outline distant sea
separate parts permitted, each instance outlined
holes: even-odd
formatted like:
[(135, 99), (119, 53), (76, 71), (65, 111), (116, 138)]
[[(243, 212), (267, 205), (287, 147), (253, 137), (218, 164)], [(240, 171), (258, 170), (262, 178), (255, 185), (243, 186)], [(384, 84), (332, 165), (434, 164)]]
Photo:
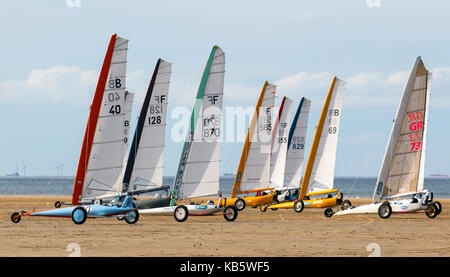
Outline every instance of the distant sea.
[[(0, 177), (0, 195), (64, 195), (71, 196), (75, 177), (38, 176), (8, 176), (4, 177)], [(335, 177), (335, 187), (340, 189), (343, 193), (344, 197), (353, 198), (371, 198), (373, 193), (376, 177)], [(425, 178), (425, 188), (433, 191), (435, 198), (450, 198), (450, 178)], [(224, 196), (228, 197), (231, 192), (234, 180), (234, 176), (223, 176), (220, 180), (220, 187)], [(164, 177), (163, 181), (165, 185), (172, 186), (175, 177)]]

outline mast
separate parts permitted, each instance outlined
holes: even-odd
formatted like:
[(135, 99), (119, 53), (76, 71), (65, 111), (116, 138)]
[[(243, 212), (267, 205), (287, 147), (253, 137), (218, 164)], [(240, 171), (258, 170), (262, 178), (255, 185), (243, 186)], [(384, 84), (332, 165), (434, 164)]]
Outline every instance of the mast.
[(299, 104), (291, 126), (290, 128), (287, 149), (284, 182), (284, 187), (296, 187), (300, 185), (305, 148), (307, 127), (308, 127), (308, 119), (310, 110), (311, 102), (308, 98), (302, 97)]
[(72, 205), (78, 204), (82, 192), (88, 161), (90, 154), (98, 119), (104, 92), (112, 58), (117, 35), (115, 34), (111, 36), (111, 37), (104, 60), (93, 99), (91, 106), (88, 120), (85, 132), (80, 155), (75, 179), (72, 197)]
[(143, 102), (134, 135), (130, 151), (122, 184), (122, 192), (130, 191), (128, 192), (144, 191), (150, 187), (158, 187), (163, 185), (163, 167), (164, 139), (166, 123), (166, 112), (171, 71), (171, 63), (158, 59)]
[(289, 134), (289, 125), (288, 120), (290, 116), (292, 101), (291, 99), (285, 96), (281, 102), (277, 118), (274, 124), (274, 127), (272, 133), (272, 141), (270, 159), (271, 159), (270, 170), (270, 180), (271, 186), (279, 189), (283, 187), (284, 183), (284, 179), (287, 154), (287, 149)]
[(322, 190), (331, 189), (333, 186), (335, 162), (340, 119), (343, 100), (343, 92), (345, 82), (334, 77), (329, 91), (317, 126), (312, 144), (300, 190), (299, 199), (303, 199), (308, 189), (316, 188)]
[(257, 125), (260, 113), (261, 107), (264, 101), (271, 103), (272, 104), (268, 106), (273, 106), (274, 97), (272, 98), (266, 94), (270, 91), (274, 96), (276, 87), (273, 85), (268, 83), (268, 81), (265, 81), (257, 102), (247, 133), (236, 174), (231, 194), (231, 198), (235, 198), (240, 190), (241, 185), (249, 154), (253, 142), (257, 142), (253, 140), (255, 133), (255, 129)]
[(189, 127), (181, 154), (177, 172), (170, 196), (171, 200), (170, 206), (174, 206), (176, 199), (217, 194), (219, 189), (220, 161), (220, 145), (222, 118), (222, 109), (223, 91), (225, 67), (225, 58), (224, 53), (218, 46), (214, 46), (211, 51), (203, 73), (190, 118)]

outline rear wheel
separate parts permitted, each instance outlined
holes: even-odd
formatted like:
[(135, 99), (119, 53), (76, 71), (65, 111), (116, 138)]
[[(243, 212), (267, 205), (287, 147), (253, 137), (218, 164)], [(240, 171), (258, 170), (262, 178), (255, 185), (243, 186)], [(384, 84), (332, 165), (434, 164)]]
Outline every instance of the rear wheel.
[(259, 208), (261, 212), (266, 212), (267, 211), (267, 207), (269, 206), (265, 205), (260, 205)]
[(124, 218), (127, 223), (130, 224), (135, 224), (139, 219), (139, 213), (136, 209), (135, 211), (132, 211), (126, 214)]
[(378, 215), (382, 218), (384, 219), (389, 218), (392, 213), (392, 209), (390, 205), (391, 204), (384, 202), (386, 203), (381, 204), (378, 210)]
[(330, 217), (334, 214), (332, 209), (331, 208), (327, 208), (326, 210), (325, 208), (324, 214), (326, 217)]
[(341, 210), (345, 210), (351, 208), (352, 206), (351, 202), (348, 200), (344, 200), (341, 205), (340, 208), (341, 206)]
[(174, 217), (176, 221), (180, 222), (184, 222), (188, 217), (188, 209), (183, 205), (179, 205), (181, 206), (177, 206), (174, 211)]
[(73, 210), (72, 215), (72, 221), (76, 224), (82, 224), (85, 222), (87, 218), (87, 214), (86, 210), (82, 207), (77, 207)]
[(21, 214), (17, 212), (15, 212), (11, 214), (11, 221), (14, 223), (19, 223), (21, 219)]
[(293, 207), (295, 212), (299, 213), (302, 212), (303, 208), (304, 208), (304, 204), (302, 200), (296, 200), (294, 203)]
[(431, 203), (427, 205), (427, 209), (425, 213), (429, 218), (434, 218), (439, 214), (438, 209), (439, 211), (438, 205), (434, 203)]
[(246, 205), (245, 201), (241, 198), (238, 198), (235, 202), (235, 206), (238, 211), (242, 211), (246, 206)]
[(228, 221), (234, 221), (236, 219), (238, 215), (238, 211), (236, 207), (232, 205), (228, 205), (224, 210), (223, 214), (224, 218)]
[(442, 210), (442, 206), (440, 202), (439, 201), (435, 201), (434, 204), (436, 204), (438, 209), (438, 216), (440, 214)]

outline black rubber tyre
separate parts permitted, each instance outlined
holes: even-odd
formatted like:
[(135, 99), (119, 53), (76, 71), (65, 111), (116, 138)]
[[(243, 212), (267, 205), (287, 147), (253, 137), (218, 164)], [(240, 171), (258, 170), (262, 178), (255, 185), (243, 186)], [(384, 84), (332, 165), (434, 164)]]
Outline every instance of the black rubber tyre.
[(381, 204), (378, 210), (378, 214), (380, 218), (386, 219), (390, 217), (392, 213), (392, 209), (389, 203), (383, 202), (385, 203)]
[(245, 209), (246, 205), (245, 201), (241, 198), (239, 198), (235, 201), (235, 205), (234, 205), (238, 211), (241, 211)]
[(87, 217), (87, 213), (85, 209), (82, 207), (76, 207), (72, 212), (72, 217), (71, 215), (72, 221), (76, 224), (82, 224), (86, 221)]
[(139, 219), (139, 214), (138, 210), (135, 210), (130, 212), (126, 214), (125, 214), (124, 218), (127, 223), (130, 224), (135, 224)]
[(271, 208), (272, 211), (277, 211), (279, 209), (275, 208)]
[(439, 211), (438, 204), (437, 206), (434, 202), (427, 205), (427, 209), (425, 213), (429, 218), (434, 218), (439, 214), (438, 209)]
[(301, 200), (296, 200), (294, 203), (293, 208), (295, 212), (299, 213), (303, 211), (304, 207), (304, 202)]
[(224, 210), (223, 214), (224, 218), (228, 221), (233, 221), (237, 218), (238, 214), (238, 211), (236, 207), (232, 205), (228, 205)]
[(60, 201), (56, 201), (54, 204), (55, 208), (60, 208), (62, 203)]
[(267, 205), (260, 205), (259, 208), (261, 212), (266, 212), (268, 207)]
[(334, 213), (332, 209), (330, 208), (326, 208), (324, 211), (324, 215), (327, 217), (331, 217)]
[(95, 205), (102, 205), (102, 199), (95, 199), (94, 202)]
[(17, 212), (15, 212), (11, 214), (11, 221), (14, 223), (19, 223), (21, 219), (21, 214)]
[(352, 206), (351, 202), (348, 200), (344, 200), (341, 205), (340, 208), (341, 206), (341, 210), (345, 210), (351, 208)]
[(175, 220), (179, 222), (183, 222), (187, 219), (189, 214), (188, 209), (183, 205), (179, 205), (181, 206), (177, 206), (174, 211), (174, 216)]
[(438, 201), (434, 201), (436, 202), (432, 202), (437, 205), (438, 211), (438, 215), (441, 213), (442, 209), (442, 204)]
[(344, 196), (342, 192), (340, 192), (337, 198), (339, 200), (343, 200)]
[(122, 215), (121, 215), (116, 218), (120, 221), (121, 221), (125, 219), (126, 218)]

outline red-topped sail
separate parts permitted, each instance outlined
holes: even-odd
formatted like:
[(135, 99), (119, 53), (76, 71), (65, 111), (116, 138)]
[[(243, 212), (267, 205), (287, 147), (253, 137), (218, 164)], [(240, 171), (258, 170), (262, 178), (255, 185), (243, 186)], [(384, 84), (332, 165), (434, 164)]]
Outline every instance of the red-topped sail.
[(111, 37), (101, 70), (92, 103), (90, 109), (89, 117), (87, 123), (77, 169), (72, 196), (72, 205), (78, 204), (82, 191), (87, 167), (92, 145), (96, 128), (104, 92), (113, 54), (117, 36), (115, 33)]

